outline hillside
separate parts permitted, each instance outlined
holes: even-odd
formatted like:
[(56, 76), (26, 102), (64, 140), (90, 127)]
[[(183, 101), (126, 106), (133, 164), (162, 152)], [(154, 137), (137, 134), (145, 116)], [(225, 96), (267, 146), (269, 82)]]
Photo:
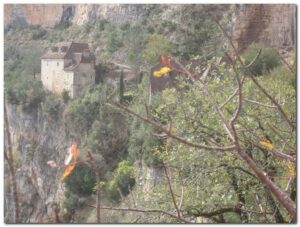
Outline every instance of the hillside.
[[(296, 5), (203, 5), (181, 4), (168, 5), (76, 4), (5, 4), (4, 9), (4, 80), (5, 112), (4, 223), (296, 223), (296, 218), (296, 44)], [(63, 42), (89, 43), (96, 58), (95, 72), (96, 76), (95, 83), (79, 96), (72, 100), (66, 91), (58, 95), (45, 89), (41, 82), (41, 56), (45, 49)]]

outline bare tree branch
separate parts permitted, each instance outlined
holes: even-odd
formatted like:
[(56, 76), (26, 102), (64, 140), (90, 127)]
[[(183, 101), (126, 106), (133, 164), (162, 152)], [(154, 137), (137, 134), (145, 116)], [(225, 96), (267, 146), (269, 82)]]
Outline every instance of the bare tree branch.
[(261, 47), (257, 54), (254, 58), (248, 65), (244, 66), (246, 68), (250, 68), (256, 61), (260, 55), (262, 50)]
[(292, 217), (292, 218), (295, 223), (297, 213), (295, 208), (295, 204), (287, 194), (280, 189), (277, 185), (273, 183), (267, 174), (267, 173), (261, 170), (249, 155), (238, 146), (237, 150), (242, 159), (246, 162), (258, 177), (261, 181), (274, 195), (277, 199), (287, 210)]
[(183, 204), (184, 198), (184, 183), (182, 178), (180, 177), (181, 191), (180, 201), (178, 207), (180, 211), (181, 209)]
[(249, 69), (245, 67), (244, 63), (241, 58), (231, 38), (227, 33), (218, 20), (217, 21), (211, 13), (208, 13), (212, 19), (213, 19), (229, 42), (232, 48), (237, 59), (240, 63), (243, 68), (243, 70), (249, 74), (249, 76), (251, 79), (255, 84), (270, 100), (277, 108), (279, 112), (291, 128), (293, 130), (295, 130), (295, 126), (290, 120), (287, 115), (284, 111), (281, 105), (269, 94), (266, 89), (262, 87), (253, 74)]
[(294, 68), (293, 70), (292, 66), (289, 65), (289, 64), (279, 52), (277, 49), (277, 52), (281, 59), (283, 63), (287, 66), (290, 71), (290, 72), (295, 73)]
[(238, 104), (236, 109), (231, 119), (230, 118), (230, 123), (231, 127), (233, 127), (235, 122), (237, 119), (241, 110), (242, 106), (242, 83), (239, 76), (239, 73), (238, 73), (236, 68), (235, 65), (230, 57), (227, 53), (225, 53), (227, 57), (230, 61), (231, 64), (234, 71), (235, 79), (236, 77), (238, 88)]
[(254, 100), (250, 100), (245, 98), (242, 100), (244, 101), (256, 104), (262, 106), (270, 108), (278, 108), (276, 106), (265, 104), (262, 103)]
[[(282, 191), (279, 187), (272, 182), (265, 172), (261, 170), (248, 154), (241, 148), (237, 139), (237, 136), (234, 125), (232, 125), (232, 129), (235, 138), (234, 142), (237, 150), (240, 156), (250, 167), (255, 173), (258, 177), (267, 187), (274, 195), (278, 200), (287, 210), (292, 217), (292, 222), (296, 222), (297, 213), (295, 208), (295, 204), (286, 193)], [(256, 85), (271, 101), (277, 108), (279, 112), (294, 132), (295, 126), (290, 120), (284, 111), (279, 103), (262, 87), (254, 77), (251, 71), (246, 68), (235, 47), (231, 38), (227, 33), (219, 22), (215, 19), (213, 15), (209, 13), (211, 17), (216, 23), (224, 35), (228, 40), (234, 51), (236, 57), (242, 66), (244, 71), (248, 73), (250, 78)]]
[[(295, 163), (296, 157), (294, 157), (285, 153), (284, 153), (273, 147), (272, 149), (268, 149), (274, 156), (282, 159), (289, 160)], [(251, 133), (251, 135), (255, 137), (258, 141), (262, 140), (264, 138), (262, 138), (256, 134), (254, 130), (249, 129), (247, 126), (242, 123), (241, 122), (241, 126), (246, 130)], [(251, 142), (252, 145), (262, 150), (264, 150), (266, 149), (262, 147), (256, 144), (258, 143), (255, 142)]]
[(180, 219), (181, 213), (177, 205), (174, 194), (172, 188), (168, 172), (167, 173), (167, 169), (164, 163), (163, 162), (163, 166), (164, 170), (167, 180), (169, 188), (170, 193), (172, 198), (173, 203), (177, 213), (177, 215)]
[[(275, 156), (282, 159), (289, 160), (293, 162), (297, 161), (296, 160), (296, 157), (291, 156), (291, 155), (286, 154), (282, 152), (281, 152), (275, 148), (273, 147), (272, 149), (268, 149), (268, 151), (269, 151)], [(253, 144), (254, 146), (261, 149), (266, 149), (254, 143)]]
[(229, 99), (227, 99), (221, 104), (220, 105), (220, 109), (221, 109), (229, 102), (235, 97), (238, 92), (239, 88), (238, 88), (227, 98)]
[(267, 123), (267, 124), (273, 132), (281, 138), (292, 151), (296, 153), (296, 148), (291, 146), (287, 140), (276, 128), (271, 125), (272, 124)]
[(233, 142), (235, 141), (235, 139), (233, 135), (232, 129), (225, 117), (224, 113), (222, 111), (218, 105), (216, 100), (214, 99), (212, 94), (210, 92), (206, 84), (202, 83), (204, 90), (206, 94), (210, 99), (211, 102), (215, 110), (219, 116), (222, 122), (224, 128), (227, 133)]
[[(105, 207), (100, 207), (100, 209), (105, 210), (125, 211), (133, 212), (150, 213), (161, 213), (167, 215), (180, 221), (184, 223), (192, 224), (194, 222), (191, 222), (175, 215), (169, 212), (158, 209), (148, 209), (130, 208), (123, 208)], [(94, 205), (88, 205), (88, 206), (96, 208)]]
[(237, 166), (230, 166), (226, 164), (222, 164), (218, 167), (226, 167), (230, 169), (234, 169), (239, 170), (251, 176), (256, 179), (257, 179), (256, 175), (255, 175), (252, 173), (241, 167)]
[(147, 123), (151, 125), (155, 128), (165, 133), (170, 137), (182, 143), (192, 147), (208, 150), (215, 151), (231, 151), (235, 149), (234, 145), (230, 146), (218, 147), (210, 146), (199, 144), (194, 143), (187, 140), (174, 134), (169, 132), (169, 130), (164, 128), (164, 127), (159, 124), (148, 119), (136, 113), (124, 106), (114, 102), (110, 102), (112, 103), (107, 103), (109, 104), (117, 107), (134, 116)]
[(194, 216), (198, 217), (200, 216), (208, 218), (222, 214), (230, 212), (238, 213), (253, 213), (262, 215), (266, 214), (258, 211), (248, 210), (246, 210), (241, 208), (237, 206), (236, 207), (232, 207), (222, 208), (221, 209), (210, 212), (202, 212), (195, 208), (191, 208), (195, 211)]

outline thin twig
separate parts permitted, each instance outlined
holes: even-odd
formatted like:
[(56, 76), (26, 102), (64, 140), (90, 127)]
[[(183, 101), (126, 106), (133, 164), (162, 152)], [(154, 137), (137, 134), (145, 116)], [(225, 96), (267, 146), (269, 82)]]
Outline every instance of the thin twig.
[(231, 119), (230, 120), (230, 124), (233, 129), (234, 125), (234, 124), (238, 117), (242, 108), (242, 81), (240, 79), (239, 73), (238, 73), (234, 63), (228, 54), (229, 53), (225, 53), (227, 57), (230, 61), (231, 64), (234, 71), (235, 79), (236, 77), (238, 88), (238, 104), (234, 113)]
[[(240, 146), (236, 139), (235, 144), (236, 148), (241, 158), (246, 162), (259, 178), (267, 187), (274, 195), (279, 201), (286, 209), (292, 217), (292, 222), (296, 222), (297, 213), (295, 208), (295, 204), (288, 195), (284, 192), (275, 184), (271, 180), (264, 171), (263, 172), (260, 168), (244, 150)], [(244, 64), (231, 38), (227, 33), (219, 22), (214, 17), (211, 13), (208, 13), (211, 17), (216, 23), (224, 35), (228, 40), (234, 51), (234, 53), (244, 70), (255, 84), (271, 101), (277, 108), (279, 112), (283, 118), (288, 124), (291, 129), (295, 132), (295, 126), (290, 120), (279, 103), (268, 93), (266, 89), (264, 89), (256, 79), (251, 70), (247, 69)], [(232, 129), (234, 134), (236, 134), (234, 126)]]
[(294, 69), (289, 65), (289, 64), (279, 52), (277, 49), (277, 52), (281, 59), (283, 63), (287, 66), (290, 71), (290, 72), (295, 73)]
[(252, 71), (245, 67), (244, 63), (241, 58), (231, 38), (227, 33), (218, 20), (217, 21), (211, 13), (208, 13), (212, 19), (213, 19), (229, 42), (232, 48), (237, 59), (240, 63), (243, 68), (244, 71), (249, 74), (249, 76), (251, 79), (255, 84), (270, 100), (277, 108), (279, 112), (291, 128), (293, 130), (295, 130), (295, 126), (290, 120), (280, 104), (268, 93), (266, 89), (262, 87), (258, 81), (256, 80), (255, 75), (254, 76)]
[[(150, 213), (161, 213), (167, 215), (183, 222), (186, 223), (190, 224), (194, 222), (191, 222), (175, 215), (166, 211), (165, 211), (158, 209), (147, 209), (129, 208), (122, 208), (104, 207), (100, 207), (100, 209), (104, 210), (108, 210), (125, 211), (133, 212)], [(94, 205), (88, 205), (88, 206), (96, 208)]]
[(180, 201), (178, 207), (180, 211), (181, 209), (183, 204), (184, 198), (184, 183), (181, 176), (180, 172), (179, 171), (180, 177), (181, 191)]
[(285, 191), (288, 191), (291, 181), (292, 183), (293, 177), (290, 177), (286, 186)]
[(290, 145), (286, 138), (274, 127), (270, 124), (268, 122), (267, 124), (275, 134), (276, 134), (286, 143), (288, 147), (296, 153), (296, 149)]
[(276, 106), (265, 104), (262, 103), (254, 100), (250, 100), (245, 98), (242, 100), (244, 101), (256, 104), (262, 106), (270, 108), (278, 108)]
[(109, 104), (117, 107), (147, 123), (151, 125), (155, 128), (166, 133), (168, 136), (182, 143), (192, 147), (209, 150), (216, 151), (231, 151), (235, 149), (235, 146), (232, 145), (230, 146), (219, 147), (209, 146), (201, 144), (197, 144), (189, 141), (172, 133), (170, 133), (168, 129), (166, 129), (162, 126), (161, 125), (146, 118), (134, 112), (128, 108), (124, 106), (114, 102), (110, 102), (112, 103), (107, 103)]
[(210, 100), (215, 110), (219, 116), (223, 124), (223, 126), (225, 130), (233, 142), (235, 142), (235, 138), (233, 134), (232, 128), (231, 127), (226, 119), (224, 114), (218, 105), (216, 100), (214, 98), (212, 94), (210, 93), (208, 88), (206, 84), (202, 83), (204, 90), (207, 96), (210, 97)]
[(219, 215), (225, 213), (231, 212), (238, 213), (253, 213), (262, 215), (266, 214), (258, 211), (250, 210), (246, 210), (241, 208), (237, 206), (236, 207), (232, 207), (222, 208), (221, 209), (210, 212), (202, 212), (195, 208), (192, 209), (198, 212), (194, 214), (194, 216), (199, 217), (200, 216), (208, 218)]
[(164, 171), (166, 176), (169, 188), (169, 189), (172, 199), (174, 206), (177, 212), (177, 215), (180, 219), (181, 214), (176, 202), (174, 194), (172, 188), (169, 176), (165, 164), (163, 164)]
[(221, 110), (228, 102), (229, 102), (235, 97), (238, 92), (239, 89), (238, 88), (227, 98), (229, 99), (227, 99), (221, 104), (220, 105)]
[(261, 47), (257, 54), (254, 58), (249, 64), (244, 66), (246, 68), (250, 68), (256, 61), (260, 55), (262, 51), (262, 49)]

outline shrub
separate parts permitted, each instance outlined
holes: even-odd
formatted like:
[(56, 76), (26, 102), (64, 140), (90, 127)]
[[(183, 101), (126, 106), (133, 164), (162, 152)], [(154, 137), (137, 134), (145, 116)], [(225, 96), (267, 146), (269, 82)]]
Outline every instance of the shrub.
[(69, 212), (72, 211), (76, 210), (76, 209), (81, 207), (83, 205), (81, 201), (80, 200), (79, 196), (73, 193), (72, 191), (68, 190), (65, 193), (65, 199), (63, 204), (64, 208), (66, 208)]
[(105, 25), (109, 23), (106, 19), (97, 19), (95, 22), (95, 27), (96, 29), (101, 31), (105, 30)]
[(108, 36), (107, 46), (107, 50), (111, 53), (113, 53), (123, 46), (124, 45), (121, 38), (119, 33), (115, 30), (111, 32), (110, 32)]
[(251, 65), (249, 69), (256, 75), (261, 75), (268, 72), (276, 67), (280, 65), (280, 57), (278, 53), (273, 49), (269, 47), (266, 47), (260, 44), (252, 44), (244, 53), (243, 55), (242, 55), (245, 60), (246, 65), (250, 63), (256, 56), (260, 49), (262, 49), (262, 51), (260, 55), (256, 61)]
[(124, 23), (120, 25), (120, 29), (123, 31), (128, 31), (130, 28), (130, 23), (128, 22), (124, 22)]
[(151, 65), (155, 64), (158, 60), (160, 55), (167, 55), (172, 53), (173, 51), (173, 44), (165, 37), (161, 35), (153, 34), (149, 36), (149, 38), (144, 50), (143, 51), (143, 58), (147, 65)]
[(37, 40), (43, 37), (47, 34), (47, 31), (44, 29), (40, 27), (35, 27), (32, 31), (31, 35), (33, 40)]
[(45, 102), (43, 104), (43, 112), (52, 119), (57, 120), (58, 118), (60, 107), (61, 106), (60, 103), (59, 99), (54, 96), (55, 95), (49, 94), (48, 94), (45, 99)]
[(67, 104), (70, 99), (69, 92), (65, 90), (62, 92), (62, 98), (64, 103)]
[(124, 196), (125, 196), (129, 194), (129, 189), (131, 189), (135, 184), (135, 169), (128, 161), (124, 160), (118, 164), (118, 166), (114, 172), (113, 175), (112, 179), (107, 183), (105, 190), (107, 197), (112, 201), (117, 201), (117, 203), (120, 199), (120, 196), (119, 189)]
[(154, 152), (155, 149), (161, 145), (161, 141), (156, 138), (153, 134), (153, 129), (148, 125), (144, 123), (141, 123), (137, 121), (133, 121), (133, 122), (131, 126), (131, 132), (128, 147), (129, 156), (133, 161), (137, 158), (142, 158), (148, 166), (155, 166), (161, 164), (160, 159), (158, 154)]
[(16, 76), (19, 77), (21, 76), (18, 74), (7, 74), (5, 80), (5, 93), (7, 97), (7, 101), (12, 104), (19, 104), (21, 105), (23, 110), (29, 112), (30, 112), (36, 109), (44, 99), (45, 97), (45, 93), (42, 86), (41, 81), (33, 80), (35, 79), (16, 78)]
[(64, 21), (60, 23), (55, 26), (55, 29), (62, 30), (69, 28), (72, 24), (71, 22), (66, 20), (67, 21)]
[(100, 109), (100, 94), (97, 90), (93, 92), (88, 92), (83, 96), (79, 97), (78, 99), (72, 100), (69, 104), (65, 114), (64, 118), (66, 125), (66, 127), (68, 130), (76, 132), (77, 131), (83, 133), (88, 131), (92, 125), (95, 119), (97, 119)]
[(74, 170), (68, 178), (67, 176), (65, 183), (66, 183), (66, 187), (72, 192), (80, 196), (85, 196), (89, 195), (93, 193), (93, 189), (96, 183), (95, 174), (91, 167), (85, 164), (80, 164), (82, 165), (77, 165)]
[(93, 22), (87, 22), (83, 25), (84, 31), (87, 35), (91, 30), (92, 30), (94, 26)]

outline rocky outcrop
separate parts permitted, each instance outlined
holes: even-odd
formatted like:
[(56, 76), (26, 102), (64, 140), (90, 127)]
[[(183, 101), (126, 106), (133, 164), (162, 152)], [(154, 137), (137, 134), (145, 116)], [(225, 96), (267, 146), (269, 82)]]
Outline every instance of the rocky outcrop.
[(74, 23), (80, 25), (84, 24), (84, 23), (94, 19), (98, 17), (101, 18), (109, 20), (109, 21), (117, 23), (129, 21), (134, 21), (138, 19), (143, 13), (143, 7), (142, 5), (132, 4), (96, 4), (98, 5), (92, 4), (79, 4), (81, 5), (76, 5), (75, 10), (74, 17), (72, 21)]
[(239, 52), (243, 52), (246, 48), (254, 42), (260, 43), (280, 49), (287, 49), (292, 46), (295, 46), (296, 42), (296, 10), (297, 6), (294, 4), (253, 4), (249, 5), (241, 5), (237, 7), (237, 10), (233, 20), (232, 37), (233, 41)]
[(110, 21), (118, 23), (128, 21), (138, 20), (136, 19), (143, 14), (143, 6), (136, 4), (78, 4), (74, 5), (68, 4), (6, 4), (4, 7), (4, 22), (6, 27), (12, 25), (18, 25), (22, 26), (27, 25), (40, 25), (45, 28), (52, 28), (67, 21), (76, 24), (81, 25), (89, 21), (96, 19), (97, 17), (106, 19)]
[[(55, 222), (55, 216), (53, 208), (62, 202), (64, 197), (64, 187), (60, 179), (62, 168), (52, 168), (46, 164), (50, 160), (55, 160), (60, 166), (63, 162), (68, 143), (65, 138), (62, 126), (57, 122), (50, 121), (45, 118), (40, 111), (29, 113), (22, 111), (16, 106), (9, 106), (8, 111), (8, 116), (10, 124), (10, 129), (16, 165), (16, 178), (20, 204), (20, 223), (51, 223)], [(8, 182), (6, 182), (5, 192), (6, 196), (4, 197), (5, 203), (5, 209), (7, 216), (5, 218), (6, 223), (13, 223), (13, 200)]]
[(52, 28), (59, 24), (63, 22), (71, 19), (74, 13), (74, 5), (50, 4), (6, 4), (4, 7), (4, 20), (5, 26), (14, 25), (40, 25), (46, 28)]

